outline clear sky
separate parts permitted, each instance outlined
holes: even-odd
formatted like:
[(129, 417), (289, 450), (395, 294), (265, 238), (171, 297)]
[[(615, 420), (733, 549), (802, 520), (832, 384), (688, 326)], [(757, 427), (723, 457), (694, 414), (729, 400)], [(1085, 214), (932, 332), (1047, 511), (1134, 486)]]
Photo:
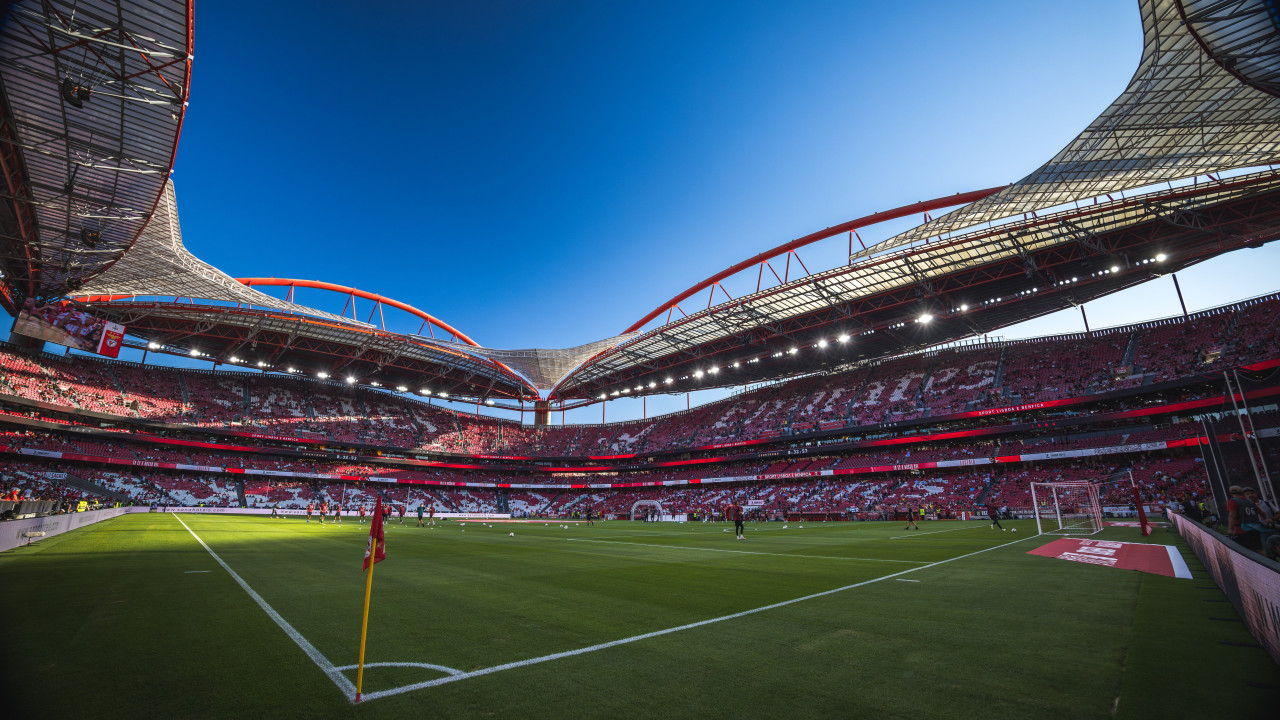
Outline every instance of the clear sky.
[[(234, 276), (296, 277), (351, 285), (412, 303), (493, 348), (569, 347), (614, 335), (678, 292), (737, 261), (788, 240), (877, 210), (1017, 180), (1054, 154), (1115, 98), (1131, 76), (1142, 46), (1135, 0), (1064, 0), (957, 2), (607, 2), (507, 1), (351, 3), (218, 0), (196, 4), (193, 85), (174, 175), (184, 236), (191, 251)], [(1192, 310), (1275, 290), (1279, 250), (1270, 246), (1213, 261), (1179, 275)], [(1168, 279), (1087, 305), (1094, 327), (1175, 314), (1176, 299)], [(1001, 332), (1016, 337), (1082, 329), (1077, 310)], [(811, 271), (842, 262), (848, 246), (839, 238), (800, 252)], [(639, 401), (609, 402), (608, 420), (640, 416)], [(316, 291), (298, 300), (336, 312), (343, 299)], [(651, 399), (649, 414), (685, 406), (682, 396)], [(918, 219), (865, 232), (868, 243), (903, 229)], [(570, 413), (568, 421), (599, 422), (599, 407)], [(727, 287), (734, 295), (756, 282), (753, 275)]]

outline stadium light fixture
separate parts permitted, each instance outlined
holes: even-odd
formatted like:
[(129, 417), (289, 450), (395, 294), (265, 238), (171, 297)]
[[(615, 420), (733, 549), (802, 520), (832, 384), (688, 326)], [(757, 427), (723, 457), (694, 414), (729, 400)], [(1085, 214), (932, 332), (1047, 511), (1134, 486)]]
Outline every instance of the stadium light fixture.
[(629, 388), (625, 388), (621, 390), (622, 394), (627, 394), (631, 391), (630, 390)]
[(968, 310), (968, 308), (967, 304), (961, 304), (960, 307), (960, 312), (964, 312)]
[(161, 348), (160, 344), (153, 341), (152, 342), (148, 342), (147, 346), (149, 350), (157, 350)]
[(292, 373), (296, 372), (294, 368), (292, 367), (288, 367), (287, 370), (288, 373)]
[(711, 374), (717, 374), (719, 371), (719, 367), (713, 366), (707, 371)]
[(599, 397), (600, 400), (606, 400), (607, 398), (607, 394), (602, 393)]
[(674, 383), (674, 379), (672, 377), (668, 377), (665, 379), (665, 383), (669, 385), (670, 384)]
[(844, 343), (849, 342), (850, 336), (846, 334), (841, 334), (837, 339), (839, 343)]
[(789, 349), (788, 354), (794, 355), (798, 353), (798, 348), (794, 347), (793, 347)]
[(694, 377), (700, 379), (704, 376), (704, 371), (700, 369), (699, 369), (694, 372)]
[(442, 391), (438, 393), (439, 398), (440, 397), (446, 398), (450, 395), (446, 392)]
[(347, 384), (353, 384), (356, 382), (356, 378), (353, 376), (349, 376), (346, 378)]
[(189, 352), (190, 356), (194, 357), (198, 357), (201, 353), (196, 349), (191, 349)]
[(619, 391), (616, 390), (612, 392), (612, 395), (616, 397), (617, 396), (620, 394)]
[(825, 348), (828, 344), (826, 340), (824, 339), (820, 339), (817, 343), (817, 347), (821, 348)]
[(1158, 262), (1163, 262), (1167, 259), (1167, 255), (1164, 253), (1160, 253), (1156, 255), (1155, 260)]
[(655, 381), (651, 381), (648, 386), (651, 390), (652, 389), (657, 387), (657, 383)]
[(396, 390), (400, 392), (406, 392), (408, 387), (401, 385), (397, 386), (396, 385)]
[(740, 365), (740, 363), (735, 361), (732, 365), (733, 368), (738, 368)]
[(1110, 270), (1111, 273), (1117, 273), (1120, 271), (1120, 267), (1117, 265), (1113, 265)]
[(235, 356), (231, 356), (229, 359), (230, 364), (231, 363), (238, 363), (240, 362), (239, 358)]
[(369, 384), (374, 387), (381, 387), (380, 383), (376, 381), (373, 381)]
[(323, 371), (321, 371), (316, 374), (318, 378), (322, 379), (326, 379), (329, 377), (327, 373)]
[(918, 317), (918, 322), (922, 324), (926, 324), (930, 323), (933, 318), (931, 314), (923, 314)]
[(490, 406), (494, 405), (494, 401), (491, 399), (486, 399), (485, 402), (486, 405)]
[(267, 366), (267, 364), (259, 359), (258, 363), (258, 367), (263, 368)]

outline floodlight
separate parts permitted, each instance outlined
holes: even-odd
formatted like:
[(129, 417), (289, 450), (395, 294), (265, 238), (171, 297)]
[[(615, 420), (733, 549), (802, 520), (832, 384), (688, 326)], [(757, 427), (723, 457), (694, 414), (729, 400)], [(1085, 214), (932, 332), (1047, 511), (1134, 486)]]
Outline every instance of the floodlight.
[(152, 341), (153, 342), (148, 342), (147, 347), (150, 350), (157, 350), (161, 348), (161, 345), (157, 343)]
[(821, 348), (825, 348), (828, 344), (826, 340), (824, 339), (820, 339), (817, 343), (817, 347)]
[(323, 371), (319, 371), (321, 372), (317, 372), (317, 377), (321, 379), (326, 379), (328, 378), (328, 374)]
[(708, 372), (711, 374), (717, 374), (719, 370), (719, 368), (714, 366), (710, 368)]
[(848, 341), (850, 338), (850, 336), (846, 334), (842, 334), (837, 338), (840, 343), (844, 343)]
[(929, 314), (922, 314), (917, 320), (922, 324), (928, 324), (934, 318)]
[(447, 398), (449, 396), (447, 392), (442, 391), (437, 394), (441, 397), (445, 397)]
[(491, 399), (485, 399), (485, 404), (490, 406), (494, 405), (494, 401)]
[(236, 363), (240, 362), (239, 358), (235, 356), (231, 356), (228, 361), (232, 363)]
[(400, 392), (405, 392), (407, 391), (407, 387), (402, 385), (396, 386), (396, 390)]
[(1167, 259), (1167, 255), (1163, 253), (1156, 254), (1155, 260), (1158, 262), (1163, 262)]
[(704, 375), (704, 371), (700, 369), (699, 369), (695, 371), (694, 376), (696, 378), (702, 378)]
[(258, 361), (256, 365), (260, 368), (264, 368), (268, 365), (263, 361)]
[(347, 376), (346, 380), (348, 384), (353, 384), (356, 382), (356, 378), (353, 376)]
[(191, 357), (197, 357), (201, 354), (200, 353), (197, 349), (191, 349), (189, 353)]

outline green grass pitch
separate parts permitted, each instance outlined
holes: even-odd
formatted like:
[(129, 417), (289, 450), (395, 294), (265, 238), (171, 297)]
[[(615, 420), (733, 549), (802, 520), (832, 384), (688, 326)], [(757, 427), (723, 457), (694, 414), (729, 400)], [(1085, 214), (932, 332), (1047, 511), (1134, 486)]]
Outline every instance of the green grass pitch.
[[(124, 516), (0, 555), (0, 609), (4, 618), (4, 705), (18, 717), (447, 718), (812, 717), (1097, 718), (1268, 717), (1280, 704), (1280, 670), (1256, 643), (1175, 533), (1159, 529), (1148, 541), (1178, 545), (1197, 579), (1182, 580), (1025, 555), (1040, 543), (1030, 522), (1008, 522), (1018, 533), (992, 531), (982, 522), (933, 522), (909, 533), (898, 523), (769, 524), (749, 527), (746, 541), (735, 541), (724, 525), (613, 522), (584, 525), (438, 522), (433, 530), (393, 521), (387, 532), (387, 560), (375, 567), (368, 645), (364, 703), (356, 705), (195, 538), (201, 539), (326, 662), (339, 667), (356, 664), (365, 578), (360, 566), (369, 526), (348, 522), (341, 526), (245, 516), (143, 514)], [(1109, 527), (1099, 538), (1140, 542), (1136, 529)]]

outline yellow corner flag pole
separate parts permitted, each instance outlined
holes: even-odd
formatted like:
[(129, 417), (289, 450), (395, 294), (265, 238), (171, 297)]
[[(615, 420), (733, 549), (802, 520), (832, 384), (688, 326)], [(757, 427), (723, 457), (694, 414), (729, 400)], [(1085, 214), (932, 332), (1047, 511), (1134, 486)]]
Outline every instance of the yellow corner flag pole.
[(361, 695), (365, 650), (371, 593), (373, 568), (375, 564), (371, 556), (367, 576), (367, 582), (360, 642), (355, 702), (360, 703)]

